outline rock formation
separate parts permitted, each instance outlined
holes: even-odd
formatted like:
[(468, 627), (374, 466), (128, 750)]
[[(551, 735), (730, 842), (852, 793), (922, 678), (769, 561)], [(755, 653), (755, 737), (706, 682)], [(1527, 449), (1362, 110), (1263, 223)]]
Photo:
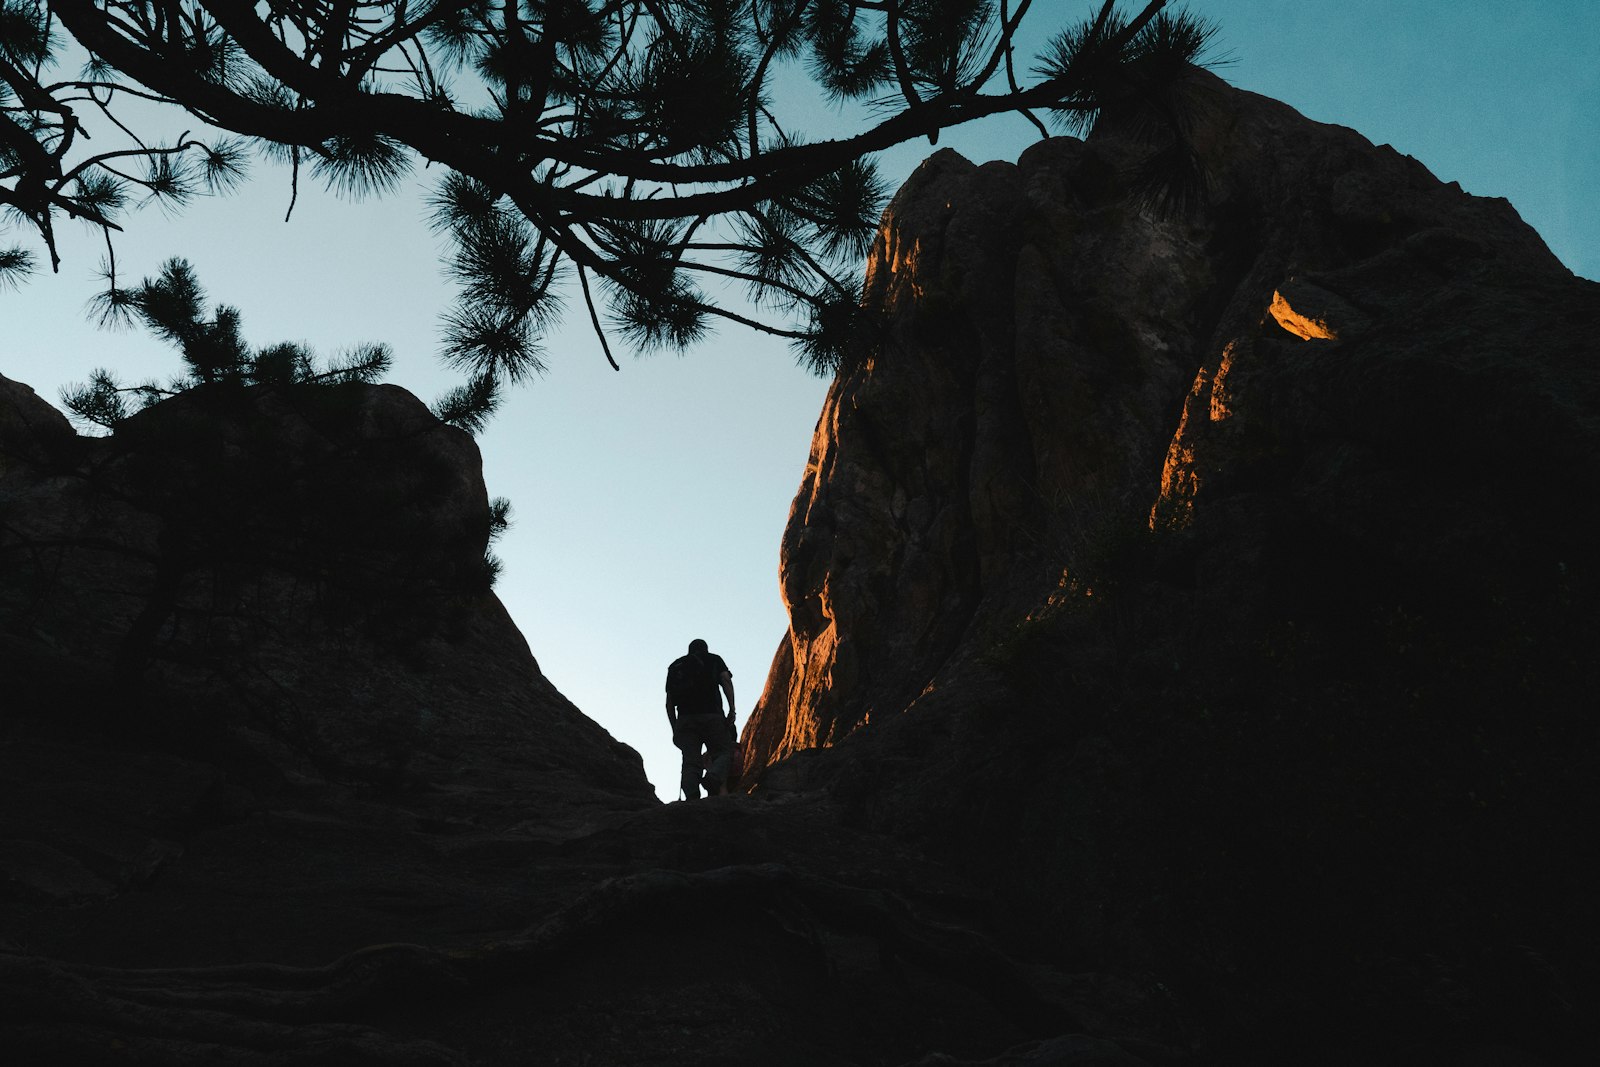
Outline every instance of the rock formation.
[[(140, 886), (182, 853), (196, 826), (239, 817), (289, 784), (407, 797), (416, 817), (449, 825), (581, 822), (656, 803), (638, 757), (573, 708), (546, 680), (488, 585), (489, 508), (476, 447), (468, 435), (439, 423), (415, 397), (393, 386), (259, 388), (231, 396), (197, 389), (134, 415), (107, 438), (82, 438), (28, 387), (0, 378), (0, 612), (6, 706), (0, 872), (17, 902), (5, 936), (38, 943), (62, 905), (109, 902)], [(375, 932), (348, 930), (352, 949)]]
[(663, 807), (654, 800), (637, 759), (551, 688), (486, 583), (489, 509), (474, 446), (401, 389), (361, 386), (194, 390), (141, 413), (108, 438), (84, 439), (26, 386), (0, 378), (0, 1049), (8, 1063), (656, 1064), (905, 1062), (935, 1051), (981, 1058), (1071, 1030), (1082, 1048), (1124, 1057), (1168, 1040), (1147, 984), (1036, 967), (1005, 951), (971, 918), (983, 908), (964, 880), (889, 838), (840, 826), (825, 795), (754, 806), (739, 798)]
[(1141, 207), (1143, 147), (1113, 113), (1088, 141), (1049, 139), (1011, 165), (934, 155), (895, 198), (870, 264), (870, 297), (884, 321), (831, 391), (784, 542), (782, 581), (793, 619), (747, 731), (750, 795), (659, 806), (630, 753), (553, 691), (488, 588), (489, 509), (472, 444), (392, 387), (197, 390), (143, 412), (108, 439), (83, 439), (24, 386), (0, 379), (0, 1046), (16, 1062), (1074, 1067), (1152, 1064), (1586, 1064), (1595, 1048), (1597, 928), (1585, 888), (1595, 861), (1597, 475), (1587, 460), (1600, 443), (1600, 286), (1571, 277), (1508, 206), (1440, 184), (1417, 162), (1197, 73), (1185, 96), (1206, 187), (1183, 214)]
[(1489, 1044), (1570, 1023), (1552, 975), (1591, 976), (1598, 933), (1577, 886), (1595, 859), (1592, 708), (1600, 667), (1594, 548), (1600, 512), (1600, 286), (1571, 276), (1505, 201), (1471, 197), (1395, 151), (1197, 73), (1185, 96), (1207, 191), (1193, 211), (1153, 212), (1129, 191), (1143, 151), (1114, 114), (1087, 140), (1045, 140), (1011, 163), (972, 164), (947, 149), (928, 159), (894, 199), (869, 260), (868, 295), (886, 324), (829, 393), (783, 542), (782, 585), (792, 622), (744, 735), (755, 792), (827, 789), (857, 822), (921, 842), (969, 872), (1037, 952), (1176, 977), (1194, 1009), (1250, 1033), (1229, 1055), (1354, 1014), (1341, 1041), (1378, 1043), (1400, 1000), (1437, 1003), (1419, 1029), (1456, 1027)]

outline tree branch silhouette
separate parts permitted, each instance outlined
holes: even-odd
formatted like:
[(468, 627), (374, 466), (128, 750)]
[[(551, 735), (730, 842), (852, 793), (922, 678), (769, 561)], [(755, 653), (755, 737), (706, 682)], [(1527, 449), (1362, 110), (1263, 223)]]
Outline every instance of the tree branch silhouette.
[[(1014, 52), (1030, 4), (971, 0), (453, 0), (421, 4), (223, 0), (0, 0), (0, 201), (34, 229), (56, 267), (55, 216), (81, 217), (109, 231), (120, 225), (121, 191), (131, 186), (177, 205), (204, 185), (218, 190), (243, 172), (245, 143), (311, 171), (341, 195), (389, 193), (419, 159), (476, 188), (471, 204), (444, 197), (437, 221), (452, 240), (462, 301), (450, 315), (444, 359), (476, 378), (515, 379), (542, 368), (539, 343), (557, 319), (570, 264), (596, 329), (601, 322), (589, 276), (599, 279), (613, 326), (637, 347), (691, 345), (718, 316), (788, 338), (819, 373), (837, 369), (850, 340), (825, 331), (848, 317), (819, 313), (842, 293), (861, 299), (859, 269), (887, 193), (869, 157), (892, 146), (1005, 112), (1050, 112), (1082, 128), (1112, 94), (1159, 93), (1202, 53), (1211, 30), (1197, 19), (1151, 0), (1129, 16), (1115, 0), (1055, 38), (1027, 86), (1017, 80)], [(781, 125), (782, 100), (808, 87), (834, 100), (868, 105), (857, 128), (838, 138), (803, 143)], [(239, 140), (156, 142), (119, 104), (123, 96), (169, 102)], [(86, 94), (135, 146), (84, 157), (68, 93)], [(746, 282), (762, 311), (754, 316), (700, 291), (688, 279), (696, 274), (730, 275)], [(38, 72), (68, 55), (58, 23), (90, 57), (83, 79), (46, 84)], [(459, 265), (481, 239), (490, 214), (524, 252)], [(26, 272), (32, 258), (20, 247), (0, 251), (0, 272)], [(130, 153), (143, 156), (151, 171), (142, 177), (111, 168)], [(764, 272), (726, 265), (729, 257), (757, 256)], [(717, 240), (690, 241), (703, 225)]]

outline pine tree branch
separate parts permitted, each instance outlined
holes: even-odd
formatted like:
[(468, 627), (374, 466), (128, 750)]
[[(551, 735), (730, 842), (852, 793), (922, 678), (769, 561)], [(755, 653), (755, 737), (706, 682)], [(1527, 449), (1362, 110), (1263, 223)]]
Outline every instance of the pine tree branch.
[(614, 371), (620, 371), (620, 367), (613, 356), (597, 311), (590, 288), (585, 267), (581, 263), (576, 266), (583, 296), (594, 332), (601, 346), (602, 351), (608, 363)]
[(885, 0), (886, 22), (886, 37), (893, 66), (902, 96), (910, 106), (914, 108), (923, 103), (913, 84), (906, 60), (900, 35), (900, 0)]
[[(616, 367), (588, 281), (591, 270), (630, 301), (621, 320), (639, 323), (652, 304), (726, 318), (781, 337), (810, 338), (715, 306), (691, 290), (661, 289), (652, 242), (669, 267), (738, 279), (787, 302), (821, 306), (850, 291), (818, 261), (857, 253), (857, 231), (871, 226), (879, 195), (870, 178), (844, 171), (871, 153), (995, 114), (1018, 110), (1044, 134), (1033, 108), (1094, 114), (1110, 62), (1121, 61), (1168, 0), (1152, 0), (1124, 24), (1113, 0), (1104, 0), (1088, 32), (1096, 46), (1082, 63), (1066, 52), (1044, 80), (1025, 89), (1017, 83), (1014, 39), (1032, 0), (1001, 1), (995, 42), (987, 6), (943, 20), (902, 0), (860, 0), (847, 5), (848, 21), (815, 31), (818, 54), (864, 84), (882, 84), (884, 48), (905, 107), (846, 137), (806, 144), (784, 143), (781, 126), (760, 97), (780, 53), (809, 39), (802, 22), (733, 28), (706, 54), (706, 9), (660, 0), (613, 0), (583, 13), (598, 20), (563, 37), (544, 8), (497, 0), (482, 8), (445, 0), (412, 17), (403, 4), (368, 9), (346, 0), (259, 5), (253, 0), (51, 0), (49, 11), (105, 66), (133, 83), (56, 82), (50, 112), (67, 116), (47, 141), (1, 114), (0, 137), (25, 158), (0, 201), (20, 206), (41, 174), (54, 183), (49, 209), (72, 204), (60, 184), (97, 166), (151, 192), (182, 195), (184, 174), (160, 170), (147, 181), (114, 170), (109, 163), (131, 156), (170, 160), (206, 146), (186, 140), (175, 148), (151, 148), (117, 119), (112, 102), (118, 92), (176, 103), (209, 123), (285, 148), (291, 167), (291, 214), (304, 152), (329, 181), (383, 182), (412, 153), (480, 183), (492, 200), (509, 202), (549, 257), (473, 284), (493, 287), (496, 308), (463, 323), (463, 345), (480, 345), (477, 359), (522, 361), (552, 312), (557, 263), (571, 261), (609, 365)], [(752, 234), (743, 270), (683, 258), (720, 242), (691, 240), (710, 219), (748, 214), (774, 203), (800, 224)], [(97, 156), (59, 172), (77, 124), (62, 93), (75, 84), (89, 89), (91, 101), (140, 147)], [(706, 76), (709, 121), (678, 123), (651, 94), (671, 85), (679, 64), (710, 54), (727, 70)], [(428, 59), (435, 47), (468, 64), (501, 113), (464, 111), (446, 97)], [(642, 327), (647, 340), (692, 338), (693, 315)], [(881, 15), (885, 36), (860, 53), (855, 20), (865, 10)], [(110, 187), (87, 192), (77, 214), (111, 226), (96, 205), (114, 202)], [(48, 208), (27, 209), (58, 263)], [(14, 66), (0, 71), (7, 83), (39, 87)], [(1005, 92), (981, 93), (1003, 64)], [(802, 288), (808, 271), (826, 284), (813, 294)], [(799, 20), (804, 4), (773, 11)], [(228, 162), (213, 151), (207, 176)], [(775, 130), (778, 146), (762, 148)]]

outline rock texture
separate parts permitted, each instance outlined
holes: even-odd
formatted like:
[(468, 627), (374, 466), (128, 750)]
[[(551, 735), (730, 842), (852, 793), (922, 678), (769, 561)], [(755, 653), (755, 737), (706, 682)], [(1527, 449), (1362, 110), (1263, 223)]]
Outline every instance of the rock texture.
[(753, 794), (658, 806), (633, 756), (552, 691), (487, 587), (488, 509), (472, 446), (397, 389), (197, 391), (143, 413), (110, 439), (82, 440), (26, 387), (0, 380), (0, 1047), (22, 1063), (777, 1065), (1588, 1064), (1597, 1043), (1597, 929), (1586, 887), (1595, 864), (1596, 527), (1600, 288), (1565, 272), (1509, 207), (1439, 184), (1416, 162), (1197, 74), (1189, 98), (1210, 190), (1190, 217), (1153, 216), (1128, 197), (1143, 153), (1111, 116), (1091, 140), (1042, 142), (1013, 166), (933, 156), (895, 201), (870, 267), (887, 328), (832, 391), (785, 541), (783, 580), (793, 619), (748, 732)]
[(1083, 1048), (1138, 1064), (1180, 1039), (1181, 1029), (1152, 983), (1039, 965), (996, 943), (971, 885), (908, 845), (842, 824), (826, 795), (659, 806), (636, 758), (552, 690), (486, 584), (487, 503), (474, 447), (401, 390), (371, 387), (190, 393), (141, 414), (108, 439), (82, 439), (26, 386), (0, 379), (0, 1048), (8, 1063), (471, 1064), (892, 1064), (947, 1054), (979, 1060), (1071, 1030)]
[(1556, 1057), (1575, 1048), (1576, 1000), (1593, 1007), (1597, 929), (1577, 887), (1595, 859), (1592, 709), (1600, 644), (1593, 546), (1600, 510), (1600, 285), (1572, 277), (1506, 202), (1469, 196), (1399, 153), (1196, 73), (1186, 97), (1209, 190), (1189, 215), (1152, 214), (1128, 194), (1142, 151), (1110, 117), (1090, 140), (1050, 139), (1011, 163), (972, 164), (948, 150), (929, 158), (895, 198), (869, 262), (868, 298), (886, 313), (885, 332), (830, 392), (783, 543), (782, 584), (792, 621), (745, 734), (755, 792), (826, 789), (858, 822), (919, 841), (968, 871), (1035, 950), (1127, 971), (1157, 971), (1209, 1024), (1214, 1055), (1291, 1059), (1292, 1035), (1342, 1028), (1334, 1045), (1375, 1063), (1506, 1041)]
[[(395, 387), (257, 389), (235, 394), (191, 392), (141, 412), (107, 438), (82, 438), (28, 387), (0, 378), (0, 631), (5, 697), (0, 783), (0, 874), (16, 903), (0, 936), (36, 943), (56, 937), (61, 904), (101, 903), (138, 913), (137, 889), (184, 857), (198, 830), (244, 817), (287, 789), (408, 798), (408, 819), (464, 827), (528, 822), (571, 826), (656, 803), (637, 756), (572, 707), (547, 681), (489, 587), (489, 511), (476, 448), (468, 436), (441, 424), (411, 395)], [(262, 869), (292, 860), (269, 847), (252, 861)], [(376, 932), (351, 923), (349, 949)], [(221, 927), (249, 920), (237, 911), (211, 917)], [(117, 935), (100, 932), (94, 950), (108, 952)]]

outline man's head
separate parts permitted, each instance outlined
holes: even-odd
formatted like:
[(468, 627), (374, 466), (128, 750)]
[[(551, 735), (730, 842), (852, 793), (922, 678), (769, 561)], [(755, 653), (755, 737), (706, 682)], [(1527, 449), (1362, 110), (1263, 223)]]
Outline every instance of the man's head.
[(708, 646), (706, 641), (702, 639), (693, 639), (688, 646), (688, 652), (691, 654), (703, 654), (708, 652)]

